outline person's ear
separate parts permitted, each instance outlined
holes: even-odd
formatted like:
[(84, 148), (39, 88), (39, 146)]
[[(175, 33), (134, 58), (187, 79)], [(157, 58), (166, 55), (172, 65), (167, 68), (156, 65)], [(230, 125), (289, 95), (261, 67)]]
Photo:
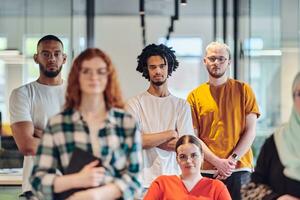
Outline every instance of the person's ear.
[(207, 65), (207, 60), (205, 56), (203, 59), (204, 66), (205, 65)]
[(33, 57), (34, 60), (37, 65), (38, 63), (38, 54), (34, 54)]
[(232, 65), (231, 64), (231, 59), (229, 59), (228, 62), (228, 66)]
[(64, 65), (67, 59), (67, 56), (64, 52), (63, 55), (63, 63)]

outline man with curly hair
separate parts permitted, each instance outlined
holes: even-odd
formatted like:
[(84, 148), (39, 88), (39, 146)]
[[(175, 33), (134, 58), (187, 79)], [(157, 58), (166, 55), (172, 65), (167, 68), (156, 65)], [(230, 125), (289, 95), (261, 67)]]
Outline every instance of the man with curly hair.
[(179, 64), (172, 49), (162, 44), (158, 45), (152, 44), (144, 48), (142, 52), (138, 57), (138, 65), (136, 70), (142, 74), (150, 83), (148, 90), (128, 100), (127, 105), (127, 109), (137, 119), (142, 136), (143, 156), (144, 167), (142, 173), (142, 184), (145, 192), (155, 178), (161, 175), (179, 174), (179, 168), (176, 161), (175, 145), (179, 137), (185, 134), (194, 134), (192, 123), (190, 107), (186, 101), (172, 95), (168, 89), (167, 80), (170, 75), (176, 70)]

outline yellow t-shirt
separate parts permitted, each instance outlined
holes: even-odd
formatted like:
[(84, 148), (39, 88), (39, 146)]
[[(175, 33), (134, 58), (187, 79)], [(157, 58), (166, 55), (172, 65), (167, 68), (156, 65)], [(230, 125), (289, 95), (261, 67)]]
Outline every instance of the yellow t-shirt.
[[(213, 86), (208, 83), (204, 83), (190, 93), (187, 99), (191, 106), (194, 128), (198, 130), (199, 137), (209, 148), (214, 154), (221, 158), (226, 158), (231, 154), (245, 130), (246, 120), (246, 116), (251, 113), (255, 113), (259, 117), (259, 111), (255, 96), (252, 90), (248, 84), (232, 79), (228, 79), (227, 82), (219, 86)], [(237, 168), (253, 168), (253, 157), (251, 149), (240, 159), (237, 165)], [(206, 161), (203, 162), (203, 170), (210, 170), (215, 169), (213, 165)]]

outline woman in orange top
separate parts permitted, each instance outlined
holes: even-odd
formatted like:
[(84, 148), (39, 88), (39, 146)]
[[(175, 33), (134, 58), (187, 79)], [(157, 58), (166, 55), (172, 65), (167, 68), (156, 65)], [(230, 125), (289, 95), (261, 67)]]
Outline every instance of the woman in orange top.
[(172, 175), (164, 175), (160, 176), (155, 180), (153, 182), (148, 190), (144, 200), (167, 200), (165, 199), (182, 200), (186, 199), (189, 200), (231, 200), (230, 195), (225, 185), (219, 180), (202, 177), (200, 170), (201, 164), (203, 160), (203, 153), (201, 145), (200, 140), (194, 136), (190, 135), (185, 135), (180, 137), (176, 144), (175, 150), (177, 155), (177, 161), (181, 169), (182, 173), (180, 176)]

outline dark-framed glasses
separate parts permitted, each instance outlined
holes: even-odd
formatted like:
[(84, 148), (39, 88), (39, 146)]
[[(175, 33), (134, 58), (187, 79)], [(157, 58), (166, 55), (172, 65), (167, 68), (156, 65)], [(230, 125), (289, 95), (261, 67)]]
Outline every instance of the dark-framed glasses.
[(195, 160), (199, 158), (200, 156), (201, 155), (197, 153), (193, 153), (189, 155), (184, 154), (180, 154), (177, 156), (180, 161), (185, 162), (190, 158), (191, 160)]
[(215, 63), (213, 62), (217, 61), (222, 64), (223, 63), (227, 60), (228, 60), (226, 57), (222, 56), (217, 57), (215, 56), (209, 56), (211, 57), (206, 57), (211, 63)]

